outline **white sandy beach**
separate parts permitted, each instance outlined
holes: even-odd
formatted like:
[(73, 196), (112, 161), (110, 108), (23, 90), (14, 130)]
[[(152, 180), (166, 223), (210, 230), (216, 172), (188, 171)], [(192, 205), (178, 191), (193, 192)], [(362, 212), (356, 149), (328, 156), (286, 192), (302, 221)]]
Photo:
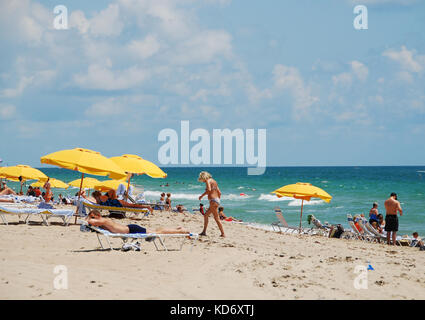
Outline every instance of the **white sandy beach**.
[[(425, 254), (416, 248), (390, 246), (350, 240), (330, 239), (318, 236), (293, 236), (253, 228), (230, 222), (223, 222), (227, 238), (221, 239), (215, 222), (211, 218), (207, 237), (200, 238), (191, 251), (189, 239), (181, 251), (157, 251), (152, 243), (142, 241), (142, 251), (101, 251), (95, 233), (81, 233), (78, 225), (63, 226), (56, 222), (50, 226), (17, 224), (17, 217), (8, 217), (10, 225), (0, 225), (0, 299), (226, 299), (425, 299)], [(167, 213), (156, 213), (142, 221), (136, 222), (149, 228), (183, 226), (194, 232), (200, 232), (202, 228), (202, 215)], [(353, 272), (356, 265), (366, 265), (369, 260), (374, 269), (368, 272), (368, 289), (354, 289), (354, 280), (358, 275)], [(53, 284), (56, 265), (65, 265), (68, 273), (68, 290), (55, 290)], [(112, 244), (117, 249), (121, 247), (121, 240), (115, 239)], [(126, 219), (121, 223), (136, 223)], [(167, 240), (170, 248), (173, 240)]]

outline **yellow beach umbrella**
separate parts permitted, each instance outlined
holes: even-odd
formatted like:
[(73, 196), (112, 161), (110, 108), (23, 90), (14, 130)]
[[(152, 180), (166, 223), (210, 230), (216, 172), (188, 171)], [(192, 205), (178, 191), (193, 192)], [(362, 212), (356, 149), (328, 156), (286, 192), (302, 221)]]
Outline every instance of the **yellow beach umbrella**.
[(83, 182), (81, 183), (81, 179), (74, 180), (68, 183), (71, 186), (79, 188), (82, 184), (82, 188), (93, 189), (95, 185), (99, 184), (100, 182), (100, 181), (94, 178), (88, 177), (86, 178), (84, 178)]
[(272, 192), (272, 193), (276, 194), (279, 198), (284, 196), (302, 200), (301, 206), (300, 225), (300, 232), (302, 225), (302, 220), (303, 204), (304, 200), (309, 201), (313, 198), (319, 198), (328, 203), (332, 200), (332, 196), (322, 189), (313, 185), (309, 183), (303, 183), (299, 182), (297, 183), (284, 186)]
[(113, 161), (125, 171), (125, 172), (135, 174), (145, 174), (153, 178), (166, 178), (167, 174), (158, 167), (158, 166), (151, 162), (144, 159), (137, 155), (125, 154), (125, 155), (109, 158)]
[(41, 163), (55, 165), (64, 168), (80, 172), (84, 174), (90, 174), (102, 176), (108, 176), (113, 179), (121, 179), (126, 177), (126, 173), (112, 161), (98, 152), (81, 148), (74, 148), (76, 149), (58, 151), (42, 157), (40, 158)]
[[(49, 181), (51, 188), (59, 188), (66, 189), (70, 186), (69, 185), (62, 181), (54, 178), (50, 178)], [(31, 184), (32, 187), (44, 187), (45, 181), (41, 181), (41, 180)]]
[(0, 167), (0, 178), (5, 178), (5, 174), (4, 176), (2, 172), (5, 167)]
[(124, 184), (127, 182), (124, 180), (106, 180), (99, 182), (96, 186), (95, 184), (94, 189), (102, 192), (110, 190), (117, 190), (120, 184)]
[(5, 178), (10, 179), (14, 181), (19, 181), (19, 177), (22, 177), (23, 180), (47, 180), (48, 178), (44, 173), (39, 170), (26, 165), (19, 165), (15, 166), (5, 167), (1, 170), (2, 174)]
[(82, 173), (79, 196), (80, 199), (80, 195), (84, 178), (84, 173), (102, 176), (108, 176), (113, 179), (121, 179), (126, 177), (126, 173), (111, 160), (95, 151), (81, 148), (74, 148), (76, 149), (64, 150), (55, 152), (40, 158), (41, 163), (49, 164), (72, 170), (77, 171)]
[[(129, 174), (136, 174), (138, 175), (145, 174), (153, 178), (166, 178), (167, 174), (155, 164), (136, 155), (129, 154), (125, 154), (125, 155), (109, 158), (113, 161), (127, 173)], [(128, 178), (127, 195), (131, 178), (131, 175)]]

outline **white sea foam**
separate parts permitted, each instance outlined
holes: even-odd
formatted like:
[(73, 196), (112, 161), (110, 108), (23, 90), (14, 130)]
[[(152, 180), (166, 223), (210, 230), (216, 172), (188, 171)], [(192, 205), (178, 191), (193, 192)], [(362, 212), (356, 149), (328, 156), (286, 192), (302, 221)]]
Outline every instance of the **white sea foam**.
[[(198, 201), (199, 197), (202, 194), (198, 193), (194, 194), (195, 193), (175, 193), (171, 192), (171, 199), (189, 200)], [(225, 194), (220, 198), (223, 200), (242, 200), (251, 198), (252, 196), (247, 195), (243, 196), (241, 196), (238, 194)], [(168, 193), (164, 191), (145, 191), (145, 197), (149, 199), (158, 199), (158, 201), (160, 197), (162, 192)], [(206, 198), (202, 198), (206, 200), (208, 199)]]
[[(323, 200), (311, 200), (309, 201), (304, 201), (304, 206), (307, 205), (319, 205), (325, 203)], [(300, 199), (294, 199), (288, 203), (288, 206), (301, 206), (302, 202), (302, 200)]]
[(258, 199), (259, 200), (263, 200), (272, 202), (281, 201), (288, 201), (293, 200), (293, 198), (287, 197), (283, 197), (279, 198), (275, 195), (271, 194), (261, 194)]

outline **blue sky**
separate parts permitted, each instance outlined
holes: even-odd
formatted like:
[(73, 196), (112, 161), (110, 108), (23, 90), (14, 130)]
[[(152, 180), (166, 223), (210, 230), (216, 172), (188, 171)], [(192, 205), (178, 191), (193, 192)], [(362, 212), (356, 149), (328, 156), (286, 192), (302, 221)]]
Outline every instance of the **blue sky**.
[[(179, 129), (181, 120), (189, 120), (191, 128), (220, 129), (267, 129), (267, 164), (274, 165), (423, 165), (425, 157), (423, 144), (425, 130), (425, 0), (328, 0), (318, 1), (188, 0), (40, 1), (21, 0), (17, 1), (0, 1), (0, 89), (0, 156), (7, 165), (19, 164), (40, 165), (39, 158), (48, 153), (63, 149), (83, 147), (99, 151), (107, 157), (130, 153), (158, 162), (158, 133), (165, 128)], [(60, 3), (68, 8), (69, 30), (54, 30), (53, 25), (53, 8)], [(355, 30), (353, 8), (358, 4), (366, 5), (369, 13), (369, 30)]]

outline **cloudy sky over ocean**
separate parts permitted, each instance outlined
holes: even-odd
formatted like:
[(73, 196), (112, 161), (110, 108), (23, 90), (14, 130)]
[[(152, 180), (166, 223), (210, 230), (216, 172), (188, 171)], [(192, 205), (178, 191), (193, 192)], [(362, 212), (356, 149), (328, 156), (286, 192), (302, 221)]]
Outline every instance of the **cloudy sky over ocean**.
[[(0, 158), (10, 165), (23, 163), (38, 166), (40, 156), (65, 148), (83, 147), (99, 151), (108, 156), (134, 153), (156, 162), (159, 147), (158, 134), (164, 128), (180, 129), (180, 121), (189, 119), (191, 129), (267, 129), (267, 165), (424, 165), (425, 100), (425, 1), (379, 0), (307, 0), (295, 1), (267, 0), (158, 0), (68, 1), (0, 0), (0, 131), (1, 137)], [(354, 8), (358, 3), (368, 7), (368, 30), (356, 30), (353, 26)], [(68, 10), (68, 30), (56, 30), (53, 26), (54, 17), (53, 8), (64, 4)]]

